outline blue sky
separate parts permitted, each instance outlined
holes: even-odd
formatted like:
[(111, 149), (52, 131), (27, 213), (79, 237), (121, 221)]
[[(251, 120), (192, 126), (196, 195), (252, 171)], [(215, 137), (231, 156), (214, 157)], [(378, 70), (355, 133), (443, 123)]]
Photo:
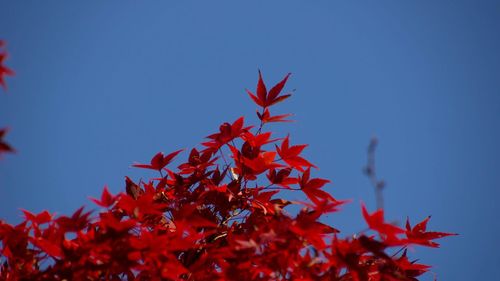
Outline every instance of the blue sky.
[(269, 84), (276, 82), (288, 72), (293, 72), (287, 89), (296, 89), (293, 98), (277, 107), (279, 112), (294, 112), (295, 123), (271, 127), (280, 133), (290, 132), (293, 143), (310, 143), (305, 155), (321, 169), (315, 175), (332, 179), (330, 190), (336, 198), (349, 198), (354, 201), (342, 212), (327, 218), (328, 222), (350, 234), (364, 228), (359, 206), (361, 199), (373, 210), (375, 206), (373, 190), (361, 172), (369, 139), (374, 133), (381, 140), (377, 154), (378, 173), (389, 183), (384, 193), (387, 219), (402, 222), (409, 216), (415, 221), (432, 214), (431, 229), (461, 233), (443, 241), (441, 250), (416, 248), (415, 256), (434, 266), (440, 280), (499, 280), (500, 246), (496, 237), (500, 229), (498, 198), (500, 194), (500, 24), (500, 1), (482, 1), (190, 1), (88, 1), (77, 3), (58, 1), (2, 1), (0, 12), (0, 38), (7, 40), (11, 56), (7, 63), (18, 75), (8, 79), (9, 93), (0, 95), (0, 125), (12, 127), (8, 139), (19, 152), (0, 161), (0, 217), (11, 222), (20, 221), (19, 207), (35, 211), (46, 209), (59, 213), (68, 213), (83, 205), (90, 205), (87, 196), (97, 196), (106, 183), (114, 193), (122, 190), (124, 175), (146, 178), (152, 174), (129, 167), (135, 161), (144, 162), (157, 152), (193, 147), (221, 124), (243, 115), (253, 119), (255, 107), (245, 94), (244, 88), (254, 89), (259, 67)]

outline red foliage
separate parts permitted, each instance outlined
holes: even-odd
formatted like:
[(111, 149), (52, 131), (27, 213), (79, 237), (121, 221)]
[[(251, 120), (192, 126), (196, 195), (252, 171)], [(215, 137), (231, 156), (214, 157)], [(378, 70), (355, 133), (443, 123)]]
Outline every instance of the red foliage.
[[(320, 222), (322, 215), (338, 211), (338, 207), (345, 202), (336, 199), (323, 188), (330, 182), (325, 179), (311, 177), (313, 165), (301, 154), (307, 145), (290, 145), (290, 137), (272, 139), (272, 132), (263, 132), (264, 123), (283, 120), (286, 115), (270, 116), (269, 107), (287, 98), (290, 94), (280, 95), (289, 75), (267, 92), (260, 71), (256, 95), (248, 91), (251, 98), (262, 110), (257, 112), (261, 124), (256, 131), (253, 126), (245, 126), (243, 116), (232, 123), (223, 123), (218, 132), (210, 135), (201, 150), (192, 149), (187, 160), (175, 169), (168, 167), (181, 150), (168, 154), (158, 153), (151, 159), (150, 164), (137, 164), (133, 166), (159, 171), (159, 177), (137, 183), (126, 177), (125, 192), (113, 195), (105, 187), (99, 199), (91, 199), (101, 208), (99, 213), (85, 212), (82, 207), (70, 216), (55, 217), (46, 211), (36, 215), (24, 210), (25, 218), (23, 222), (15, 226), (0, 221), (0, 280), (301, 280), (417, 280), (429, 267), (408, 259), (405, 248), (411, 245), (438, 246), (432, 240), (453, 234), (425, 231), (429, 217), (412, 228), (408, 222), (405, 230), (385, 221), (382, 209), (370, 214), (363, 205), (362, 212), (370, 230), (357, 235), (340, 237), (339, 230)], [(301, 192), (311, 201), (293, 202), (282, 197), (283, 190)], [(300, 207), (290, 209), (291, 204)]]

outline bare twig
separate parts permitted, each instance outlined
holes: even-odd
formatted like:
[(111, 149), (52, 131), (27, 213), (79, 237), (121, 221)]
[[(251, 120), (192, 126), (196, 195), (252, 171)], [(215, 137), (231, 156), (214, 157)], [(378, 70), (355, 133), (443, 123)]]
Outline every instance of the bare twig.
[(375, 153), (378, 142), (378, 140), (375, 136), (372, 137), (368, 146), (367, 157), (367, 164), (364, 168), (364, 172), (368, 177), (375, 190), (376, 202), (377, 209), (383, 208), (383, 196), (382, 192), (386, 184), (384, 180), (378, 179), (376, 174), (375, 157)]

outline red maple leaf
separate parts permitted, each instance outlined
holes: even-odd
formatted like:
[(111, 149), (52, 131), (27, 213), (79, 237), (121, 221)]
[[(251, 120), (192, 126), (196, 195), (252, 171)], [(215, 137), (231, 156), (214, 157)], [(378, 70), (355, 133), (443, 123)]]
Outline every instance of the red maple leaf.
[(409, 221), (407, 217), (406, 226), (406, 234), (409, 243), (417, 244), (425, 246), (437, 248), (439, 244), (431, 240), (442, 238), (448, 236), (458, 235), (454, 233), (435, 232), (433, 231), (426, 231), (427, 227), (427, 224), (431, 217), (429, 215), (428, 217), (416, 225), (412, 228)]
[(149, 169), (160, 171), (173, 160), (173, 158), (183, 151), (183, 149), (182, 149), (171, 153), (165, 156), (162, 152), (157, 153), (152, 159), (151, 158), (150, 164), (134, 164), (131, 166), (135, 167)]
[(401, 239), (398, 239), (397, 235), (405, 232), (404, 230), (392, 224), (385, 222), (383, 209), (379, 209), (371, 214), (369, 214), (364, 204), (363, 203), (362, 210), (363, 216), (369, 227), (373, 230), (377, 231), (383, 239), (387, 242), (393, 243), (397, 243)]
[(273, 168), (268, 170), (267, 176), (268, 180), (273, 184), (275, 184), (289, 189), (291, 184), (297, 184), (298, 182), (298, 178), (294, 177), (290, 177), (290, 174), (292, 170), (291, 168), (279, 169), (281, 170), (275, 171), (277, 170)]
[(266, 144), (274, 142), (278, 140), (279, 139), (270, 139), (272, 133), (268, 132), (262, 133), (255, 135), (249, 131), (246, 132), (241, 135), (241, 138), (246, 141), (253, 147), (260, 147)]
[(26, 219), (31, 221), (33, 223), (38, 225), (50, 222), (52, 219), (52, 215), (47, 211), (42, 211), (42, 212), (38, 214), (34, 214), (26, 210), (22, 210), (22, 211), (24, 214)]
[(254, 197), (251, 203), (254, 208), (262, 210), (264, 214), (275, 214), (276, 210), (275, 205), (271, 200), (272, 196), (273, 196), (280, 191), (277, 191), (259, 192), (259, 190), (254, 190), (253, 193), (254, 193)]
[(46, 253), (51, 256), (59, 258), (63, 257), (63, 253), (61, 247), (56, 243), (47, 239), (44, 239), (40, 237), (35, 239), (31, 239), (31, 242)]
[(321, 190), (321, 187), (330, 182), (329, 180), (318, 178), (314, 178), (310, 179), (310, 168), (308, 168), (303, 174), (302, 176), (299, 176), (299, 184), (301, 189), (310, 200), (317, 205), (321, 205), (323, 200), (332, 201), (337, 201), (327, 192)]
[(303, 167), (317, 167), (299, 155), (307, 145), (299, 145), (289, 146), (289, 135), (283, 141), (280, 148), (276, 144), (276, 149), (278, 153), (282, 160), (286, 162), (291, 167), (296, 169), (304, 173)]
[(244, 117), (240, 117), (235, 121), (231, 124), (226, 122), (220, 126), (219, 130), (220, 132), (208, 136), (206, 137), (212, 140), (201, 144), (207, 147), (207, 150), (212, 151), (217, 151), (221, 147), (249, 130), (252, 126), (247, 127), (243, 127), (244, 123)]
[(126, 193), (134, 199), (136, 199), (145, 192), (141, 189), (139, 185), (135, 183), (127, 176), (125, 177), (126, 187)]
[(291, 73), (289, 73), (285, 76), (283, 80), (278, 83), (268, 92), (267, 91), (265, 84), (262, 78), (261, 73), (259, 69), (259, 78), (256, 91), (257, 95), (253, 94), (250, 90), (246, 90), (248, 94), (256, 104), (264, 108), (266, 108), (284, 100), (291, 96), (291, 94), (279, 95), (287, 81)]
[(432, 267), (424, 264), (415, 263), (417, 262), (415, 261), (410, 262), (407, 256), (407, 251), (405, 250), (401, 256), (401, 257), (395, 260), (394, 261), (397, 266), (405, 273), (405, 276), (412, 277), (416, 277), (428, 271), (428, 270)]
[(321, 214), (315, 211), (302, 210), (297, 216), (295, 221), (289, 227), (291, 231), (303, 237), (317, 249), (322, 250), (327, 247), (324, 237), (329, 234), (338, 233), (339, 231), (332, 227), (317, 221)]
[(261, 115), (261, 113), (257, 111), (257, 115), (258, 117), (262, 122), (262, 123), (281, 122), (292, 122), (292, 120), (286, 120), (285, 118), (292, 116), (292, 114), (286, 114), (271, 116), (270, 112), (268, 108), (265, 108), (263, 113)]
[(115, 202), (117, 198), (117, 196), (113, 196), (109, 191), (107, 187), (106, 185), (103, 189), (100, 201), (99, 199), (91, 198), (92, 201), (98, 205), (102, 207), (107, 208), (113, 205)]
[(282, 165), (275, 162), (276, 152), (272, 151), (262, 151), (258, 153), (254, 158), (250, 158), (243, 156), (237, 148), (231, 145), (229, 145), (232, 155), (231, 157), (235, 160), (236, 167), (231, 170), (234, 173), (239, 176), (243, 175), (247, 178), (252, 180), (256, 179), (256, 175), (258, 175), (268, 170), (268, 169), (282, 167)]
[(82, 207), (75, 211), (71, 217), (66, 216), (62, 216), (57, 219), (56, 220), (60, 227), (66, 231), (71, 232), (76, 232), (83, 229), (88, 226), (89, 220), (90, 212), (83, 212), (84, 208), (85, 207)]

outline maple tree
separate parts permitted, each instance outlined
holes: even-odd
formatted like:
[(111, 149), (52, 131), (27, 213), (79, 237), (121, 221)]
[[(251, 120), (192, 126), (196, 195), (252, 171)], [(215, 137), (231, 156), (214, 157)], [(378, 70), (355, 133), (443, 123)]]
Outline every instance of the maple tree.
[[(270, 108), (292, 96), (282, 92), (290, 74), (268, 91), (260, 72), (256, 92), (246, 91), (257, 107), (258, 125), (246, 125), (244, 117), (222, 124), (217, 132), (208, 136), (200, 147), (191, 149), (185, 161), (175, 167), (170, 166), (183, 150), (177, 150), (169, 154), (158, 153), (146, 164), (133, 164), (134, 167), (151, 170), (159, 174), (149, 180), (136, 182), (125, 176), (125, 191), (114, 195), (105, 186), (100, 197), (92, 200), (98, 207), (99, 211), (87, 211), (82, 207), (69, 216), (57, 216), (46, 210), (36, 214), (23, 209), (24, 220), (15, 226), (0, 220), (0, 280), (305, 280), (337, 280), (341, 281), (386, 280), (415, 280), (429, 270), (430, 266), (418, 263), (407, 256), (406, 248), (415, 245), (434, 247), (440, 246), (433, 240), (454, 234), (426, 231), (429, 217), (412, 227), (407, 219), (405, 230), (386, 221), (382, 208), (370, 213), (363, 204), (362, 214), (369, 228), (355, 235), (344, 235), (337, 229), (320, 221), (325, 214), (339, 211), (339, 207), (347, 201), (335, 199), (325, 188), (329, 180), (311, 176), (316, 166), (302, 156), (305, 144), (292, 145), (290, 136), (275, 137), (272, 132), (265, 130), (267, 122), (287, 122), (290, 114), (272, 115)], [(289, 201), (283, 194), (284, 190), (304, 193), (305, 201)], [(0, 81), (4, 85), (2, 75), (13, 73), (1, 64)], [(6, 132), (0, 130), (0, 138)]]

